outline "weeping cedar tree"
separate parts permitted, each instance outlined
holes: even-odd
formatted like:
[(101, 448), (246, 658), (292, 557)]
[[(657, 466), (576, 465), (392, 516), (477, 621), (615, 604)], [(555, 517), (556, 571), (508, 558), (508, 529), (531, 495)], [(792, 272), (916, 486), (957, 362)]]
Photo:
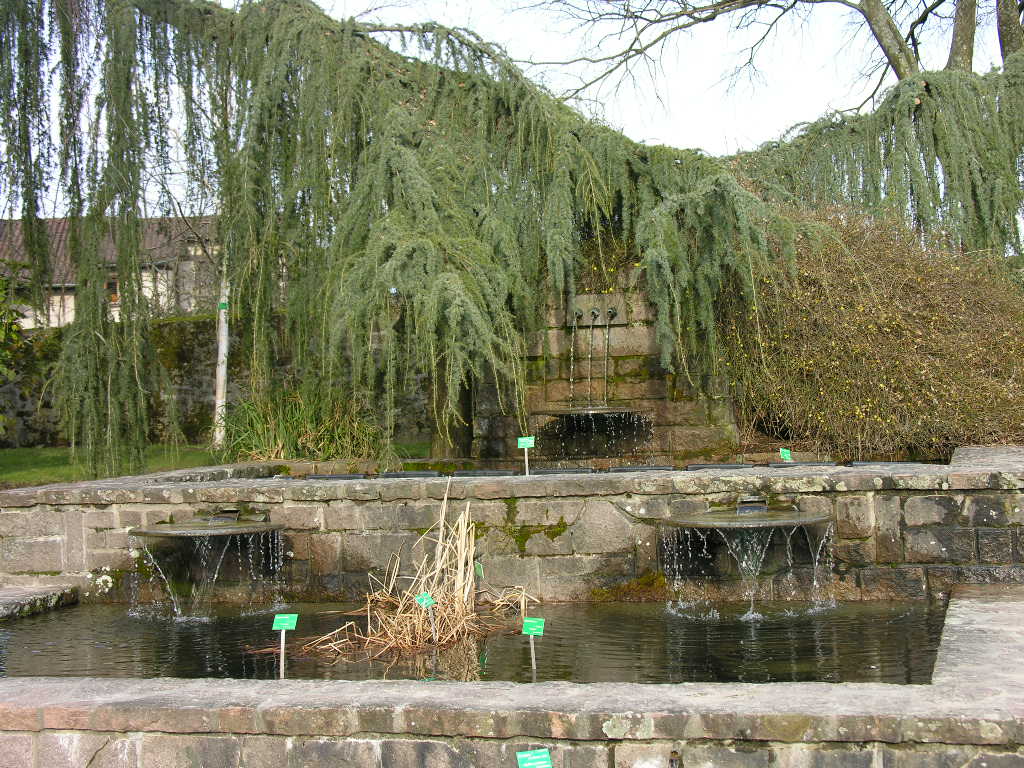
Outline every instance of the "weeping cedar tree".
[[(67, 205), (78, 284), (75, 321), (64, 342), (59, 387), (68, 428), (95, 472), (137, 468), (146, 431), (146, 402), (158, 371), (146, 334), (149, 309), (139, 278), (140, 221), (151, 179), (160, 179), (159, 206), (171, 213), (170, 189), (185, 201), (215, 189), (221, 251), (233, 290), (232, 312), (245, 332), (254, 395), (274, 388), (277, 345), (283, 345), (299, 378), (319, 379), (325, 392), (377, 392), (388, 429), (393, 426), (396, 393), (426, 374), (442, 432), (459, 423), (460, 393), (470, 381), (493, 380), (504, 406), (522, 417), (524, 336), (540, 327), (546, 302), (571, 298), (583, 260), (581, 240), (606, 231), (633, 250), (637, 279), (654, 305), (662, 363), (701, 386), (717, 365), (716, 306), (724, 295), (754, 300), (754, 275), (785, 264), (804, 228), (783, 206), (840, 202), (895, 211), (928, 235), (968, 249), (994, 248), (1019, 264), (1022, 59), (1009, 59), (1004, 72), (980, 78), (963, 73), (903, 82), (875, 115), (820, 123), (791, 140), (739, 159), (718, 161), (696, 152), (642, 146), (576, 113), (524, 77), (500, 50), (467, 32), (430, 25), (391, 27), (333, 21), (307, 0), (246, 1), (233, 11), (200, 0), (0, 0), (0, 110), (14, 118), (2, 122), (4, 194), (19, 201), (37, 298), (46, 284), (46, 244), (38, 218), (41, 193), (56, 183)], [(115, 322), (108, 307), (99, 241), (109, 234), (116, 246), (121, 309)]]

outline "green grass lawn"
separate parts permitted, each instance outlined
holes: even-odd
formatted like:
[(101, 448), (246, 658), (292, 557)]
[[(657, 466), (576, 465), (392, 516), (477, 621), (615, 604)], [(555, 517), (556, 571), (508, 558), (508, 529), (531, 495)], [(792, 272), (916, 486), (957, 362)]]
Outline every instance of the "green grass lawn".
[[(86, 474), (82, 468), (72, 463), (70, 448), (35, 448), (0, 449), (0, 488), (37, 485), (86, 479)], [(147, 449), (145, 473), (207, 465), (219, 463), (214, 455), (206, 448), (195, 446), (176, 446), (154, 445)]]

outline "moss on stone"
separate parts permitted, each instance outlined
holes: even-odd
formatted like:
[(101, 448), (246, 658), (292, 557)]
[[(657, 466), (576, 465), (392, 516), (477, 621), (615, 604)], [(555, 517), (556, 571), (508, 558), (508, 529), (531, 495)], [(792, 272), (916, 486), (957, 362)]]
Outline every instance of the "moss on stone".
[(546, 526), (543, 532), (549, 539), (553, 541), (564, 533), (567, 529), (569, 525), (565, 520), (563, 516), (560, 516), (558, 523), (550, 526)]
[(506, 522), (510, 525), (514, 524), (518, 513), (517, 506), (518, 500), (514, 498), (507, 498), (502, 500), (506, 508)]
[(656, 571), (647, 571), (643, 574), (632, 580), (605, 588), (594, 588), (591, 592), (591, 599), (597, 601), (649, 602), (666, 600), (669, 596), (669, 590), (664, 573)]
[(516, 545), (519, 554), (525, 554), (528, 542), (533, 535), (544, 534), (549, 540), (554, 541), (568, 529), (568, 523), (561, 517), (557, 524), (537, 524), (509, 525), (504, 526), (502, 530)]

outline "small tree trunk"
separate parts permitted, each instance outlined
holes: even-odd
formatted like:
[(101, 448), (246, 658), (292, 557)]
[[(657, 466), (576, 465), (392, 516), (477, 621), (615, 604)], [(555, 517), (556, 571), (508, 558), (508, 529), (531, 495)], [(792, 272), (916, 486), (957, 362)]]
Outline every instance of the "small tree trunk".
[(957, 70), (970, 72), (973, 68), (973, 56), (976, 26), (977, 0), (958, 0), (956, 7), (951, 45), (946, 70)]
[(1021, 23), (1020, 14), (1016, 0), (997, 0), (997, 28), (1002, 58), (1004, 63), (1008, 57), (1024, 48), (1024, 27)]
[(227, 260), (225, 255), (222, 260), (220, 292), (217, 308), (217, 352), (216, 356), (213, 440), (213, 447), (219, 450), (224, 448), (226, 428), (225, 424), (226, 410), (227, 376), (229, 349), (228, 306), (230, 290), (227, 274)]
[(448, 395), (447, 389), (443, 381), (437, 381), (433, 387), (433, 424), (430, 454), (431, 458), (465, 458), (471, 456), (473, 436), (472, 422), (473, 416), (473, 408), (472, 387), (468, 382), (460, 388), (457, 405), (458, 415), (462, 423), (448, 424), (446, 439), (445, 426), (438, 417), (444, 410), (445, 401)]
[(919, 72), (919, 67), (913, 53), (881, 0), (861, 0), (858, 7), (895, 75), (902, 80)]

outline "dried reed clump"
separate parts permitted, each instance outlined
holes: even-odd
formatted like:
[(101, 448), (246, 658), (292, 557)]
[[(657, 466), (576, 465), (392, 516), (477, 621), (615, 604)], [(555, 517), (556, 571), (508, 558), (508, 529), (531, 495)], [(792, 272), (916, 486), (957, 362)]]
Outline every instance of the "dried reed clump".
[(902, 226), (836, 212), (810, 224), (821, 224), (838, 235), (802, 239), (793, 268), (761, 274), (754, 303), (733, 303), (720, 317), (727, 349), (722, 362), (736, 394), (744, 420), (767, 434), (844, 458), (940, 458), (961, 444), (1013, 442), (1024, 438), (1024, 294), (999, 259), (987, 255), (939, 253), (922, 247), (920, 240)]
[[(448, 493), (446, 489), (438, 523), (423, 535), (417, 545), (425, 544), (426, 552), (412, 577), (398, 576), (400, 555), (392, 554), (383, 580), (371, 575), (371, 585), (378, 587), (367, 594), (365, 607), (354, 614), (367, 617), (365, 627), (355, 621), (349, 621), (334, 631), (305, 644), (301, 652), (334, 657), (335, 661), (353, 661), (383, 658), (389, 659), (430, 648), (447, 649), (456, 647), (468, 638), (482, 636), (508, 624), (502, 616), (516, 610), (525, 615), (526, 602), (531, 599), (522, 587), (511, 587), (489, 596), (489, 611), (485, 614), (477, 611), (477, 596), (475, 566), (475, 539), (469, 503), (453, 521), (448, 521)], [(430, 611), (420, 606), (414, 598), (426, 591), (436, 602), (432, 609), (434, 624), (432, 628)]]

